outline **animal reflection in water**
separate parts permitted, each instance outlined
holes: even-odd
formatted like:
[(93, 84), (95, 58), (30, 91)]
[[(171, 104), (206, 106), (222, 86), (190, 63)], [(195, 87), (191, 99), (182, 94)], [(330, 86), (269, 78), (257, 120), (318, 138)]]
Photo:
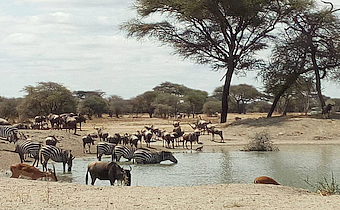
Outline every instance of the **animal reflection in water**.
[(278, 183), (273, 179), (269, 177), (265, 176), (263, 176), (255, 178), (254, 183), (257, 184), (266, 184), (281, 185)]
[(97, 178), (101, 180), (110, 180), (110, 184), (113, 185), (116, 180), (123, 182), (125, 186), (130, 186), (131, 184), (131, 172), (130, 174), (131, 169), (129, 170), (124, 169), (119, 166), (116, 162), (107, 162), (95, 161), (97, 162), (92, 162), (88, 164), (88, 169), (86, 173), (86, 177), (85, 181), (87, 185), (88, 183), (88, 173), (90, 173), (91, 179), (91, 185), (95, 185), (94, 184)]

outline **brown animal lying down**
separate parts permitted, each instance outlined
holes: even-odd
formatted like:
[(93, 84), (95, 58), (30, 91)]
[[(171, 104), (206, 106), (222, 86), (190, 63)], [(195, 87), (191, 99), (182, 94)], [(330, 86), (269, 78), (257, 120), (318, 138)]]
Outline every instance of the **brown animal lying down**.
[(268, 184), (281, 185), (278, 183), (273, 179), (269, 177), (265, 176), (261, 176), (256, 178), (255, 177), (254, 183), (257, 184)]
[(50, 177), (53, 181), (57, 181), (54, 165), (53, 164), (54, 171), (52, 172), (51, 168), (50, 170), (49, 168), (47, 172), (43, 172), (41, 171), (37, 168), (33, 166), (27, 165), (29, 164), (19, 163), (21, 164), (12, 165), (10, 168), (12, 174), (11, 178), (19, 178), (20, 175), (23, 176), (31, 178), (33, 180), (44, 177)]

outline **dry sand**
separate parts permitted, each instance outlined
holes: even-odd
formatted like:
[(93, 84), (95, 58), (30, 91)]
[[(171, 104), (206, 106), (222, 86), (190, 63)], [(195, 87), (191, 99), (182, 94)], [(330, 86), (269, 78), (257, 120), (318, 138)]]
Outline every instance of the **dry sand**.
[[(0, 209), (148, 209), (257, 209), (338, 209), (340, 196), (323, 196), (300, 189), (283, 186), (244, 184), (237, 184), (187, 187), (120, 187), (116, 186), (112, 187), (87, 186), (65, 183), (57, 183), (0, 177), (0, 188), (2, 192)], [(258, 114), (240, 115), (234, 115), (230, 114), (228, 124), (218, 124), (218, 118), (209, 118), (224, 131), (225, 143), (221, 143), (219, 137), (215, 137), (215, 141), (211, 141), (211, 136), (203, 135), (200, 139), (203, 143), (203, 151), (238, 150), (242, 148), (255, 133), (265, 130), (270, 134), (272, 140), (276, 145), (311, 144), (340, 144), (340, 119), (319, 119), (299, 116), (285, 118), (277, 117), (270, 119), (262, 119)], [(22, 130), (25, 134), (30, 136), (33, 140), (43, 141), (47, 136), (53, 134), (62, 139), (59, 146), (66, 149), (72, 149), (72, 153), (77, 157), (94, 156), (94, 154), (83, 154), (81, 136), (94, 131), (94, 126), (103, 126), (110, 134), (132, 132), (142, 129), (144, 125), (153, 124), (159, 128), (168, 130), (172, 129), (172, 120), (127, 117), (119, 119), (105, 117), (101, 119), (95, 119), (83, 125), (83, 131), (79, 131), (77, 135), (63, 131), (48, 130), (44, 131), (36, 130)], [(8, 173), (10, 165), (20, 162), (18, 155), (10, 151), (14, 151), (14, 145), (0, 140), (0, 171)], [(181, 125), (185, 131), (192, 131), (188, 123), (197, 119), (181, 119)], [(163, 149), (162, 142), (158, 141), (150, 145), (156, 149)], [(184, 148), (169, 149), (173, 152), (181, 152)], [(243, 119), (233, 122), (236, 116)], [(91, 151), (95, 154), (95, 146)], [(195, 144), (193, 149), (199, 146)]]

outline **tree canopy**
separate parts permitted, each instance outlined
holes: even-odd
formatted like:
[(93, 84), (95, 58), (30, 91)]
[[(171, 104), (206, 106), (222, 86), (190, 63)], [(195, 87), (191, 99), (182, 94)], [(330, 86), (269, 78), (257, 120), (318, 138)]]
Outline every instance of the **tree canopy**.
[(75, 112), (76, 110), (76, 103), (75, 99), (70, 91), (64, 86), (57, 83), (51, 82), (41, 82), (36, 86), (25, 86), (24, 91), (28, 94), (23, 98), (23, 103), (21, 107), (22, 111), (26, 112), (26, 116), (33, 117), (37, 115), (47, 115), (51, 113), (58, 114), (64, 113)]
[[(122, 25), (122, 28), (128, 32), (128, 36), (133, 36), (139, 39), (146, 37), (154, 37), (164, 44), (172, 46), (177, 54), (185, 58), (188, 58), (200, 64), (209, 64), (215, 70), (225, 70), (225, 82), (223, 90), (221, 122), (226, 122), (228, 106), (228, 99), (231, 81), (234, 72), (244, 69), (249, 69), (260, 61), (252, 56), (258, 51), (267, 47), (268, 40), (273, 37), (271, 33), (275, 28), (276, 24), (297, 7), (303, 7), (309, 0), (230, 0), (226, 1), (218, 0), (185, 0), (181, 1), (175, 0), (135, 0), (135, 7), (138, 17)], [(160, 21), (153, 22), (146, 19), (155, 13)]]

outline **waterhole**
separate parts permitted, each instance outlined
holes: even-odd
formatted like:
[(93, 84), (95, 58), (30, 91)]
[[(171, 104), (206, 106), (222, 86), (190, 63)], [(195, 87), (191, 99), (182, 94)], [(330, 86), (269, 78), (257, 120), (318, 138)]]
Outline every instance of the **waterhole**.
[[(281, 146), (279, 152), (254, 152), (232, 151), (218, 151), (211, 153), (199, 152), (173, 153), (179, 162), (176, 165), (169, 161), (165, 161), (160, 164), (141, 165), (137, 165), (122, 158), (119, 164), (126, 169), (132, 168), (132, 186), (186, 186), (219, 184), (240, 183), (253, 183), (254, 178), (265, 175), (273, 178), (282, 185), (308, 189), (312, 190), (310, 186), (304, 181), (307, 177), (311, 183), (315, 183), (319, 181), (323, 181), (326, 176), (330, 182), (332, 172), (338, 184), (340, 176), (340, 146), (329, 145), (315, 146)], [(92, 158), (75, 158), (71, 173), (62, 173), (62, 163), (55, 163), (58, 179), (63, 182), (70, 182), (80, 184), (85, 184), (85, 176), (88, 163), (96, 160), (95, 156)], [(104, 186), (110, 185), (109, 180), (97, 180), (95, 185)], [(108, 156), (102, 159), (102, 161), (109, 161), (112, 159)]]

